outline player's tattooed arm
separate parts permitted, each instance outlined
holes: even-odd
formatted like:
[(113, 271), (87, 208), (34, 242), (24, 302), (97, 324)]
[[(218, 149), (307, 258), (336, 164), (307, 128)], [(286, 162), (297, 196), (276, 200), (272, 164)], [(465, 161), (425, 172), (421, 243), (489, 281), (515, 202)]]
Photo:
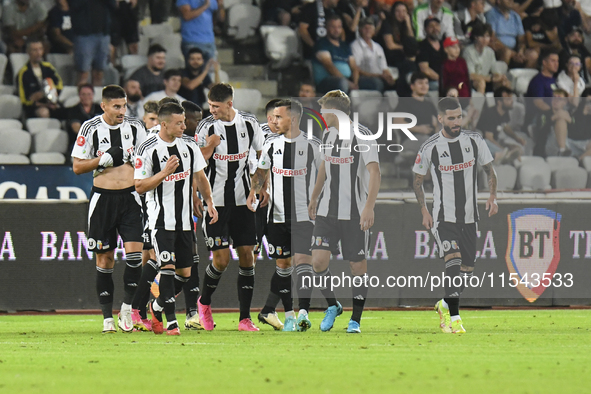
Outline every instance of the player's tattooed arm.
[(422, 223), (424, 227), (428, 230), (433, 227), (433, 220), (431, 215), (427, 208), (425, 198), (423, 187), (424, 176), (420, 174), (415, 173), (415, 176), (413, 186), (416, 197), (420, 206), (421, 211), (422, 215)]
[(492, 162), (482, 166), (488, 178), (488, 183), (490, 194), (491, 196), (495, 196), (496, 198), (497, 192), (497, 176), (493, 166)]
[(249, 194), (247, 198), (247, 206), (252, 212), (256, 211), (255, 203), (256, 199), (256, 194), (261, 194), (264, 186), (266, 188), (266, 183), (268, 170), (261, 168), (257, 168), (256, 172), (252, 175), (251, 182), (251, 189)]

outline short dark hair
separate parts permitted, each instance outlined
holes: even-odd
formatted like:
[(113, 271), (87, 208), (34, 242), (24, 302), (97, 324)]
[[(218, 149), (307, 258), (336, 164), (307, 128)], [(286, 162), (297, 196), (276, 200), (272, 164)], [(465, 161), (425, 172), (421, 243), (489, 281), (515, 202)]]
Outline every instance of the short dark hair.
[(191, 113), (197, 113), (202, 114), (202, 108), (198, 105), (188, 100), (184, 100), (181, 105), (184, 109), (186, 114)]
[(342, 22), (342, 18), (337, 14), (331, 14), (326, 20), (326, 27), (330, 21), (333, 21), (338, 20)]
[(494, 90), (494, 97), (497, 98), (503, 97), (503, 93), (513, 95), (513, 90), (505, 86), (501, 86)]
[(29, 48), (31, 44), (35, 43), (39, 43), (43, 44), (43, 42), (41, 38), (39, 36), (35, 35), (28, 38), (26, 42), (26, 50), (28, 51)]
[(434, 17), (429, 17), (424, 21), (423, 26), (423, 28), (426, 29), (431, 22), (436, 22), (440, 24), (441, 24), (440, 20), (438, 18)]
[(438, 105), (438, 113), (443, 114), (447, 114), (445, 113), (449, 110), (454, 110), (458, 108), (462, 108), (459, 102), (456, 98), (448, 97), (446, 97), (439, 100)]
[(172, 77), (177, 76), (182, 77), (182, 74), (180, 70), (178, 69), (169, 69), (164, 72), (163, 77), (164, 80), (168, 80)]
[(288, 107), (291, 113), (296, 115), (298, 117), (296, 118), (301, 118), (303, 112), (303, 108), (301, 103), (300, 102), (296, 100), (287, 99), (283, 99), (278, 101), (275, 103), (275, 108), (284, 107)]
[(117, 99), (126, 98), (126, 94), (124, 89), (120, 86), (116, 85), (108, 85), (103, 88), (102, 93), (102, 101), (107, 101), (107, 102), (113, 99)]
[(475, 24), (472, 29), (472, 32), (470, 37), (473, 42), (475, 38), (484, 36), (487, 32), (491, 37), (492, 35), (492, 27), (490, 24), (486, 23), (487, 24), (479, 23), (475, 23)]
[(585, 90), (581, 93), (581, 97), (586, 97), (591, 96), (591, 88), (585, 88)]
[(156, 53), (160, 53), (162, 52), (166, 53), (166, 50), (162, 45), (158, 44), (154, 44), (150, 46), (148, 52), (148, 56), (150, 56)]
[(208, 99), (214, 102), (223, 102), (229, 99), (232, 100), (234, 93), (234, 88), (230, 84), (226, 83), (220, 83), (213, 85), (208, 94)]
[(86, 83), (78, 85), (77, 90), (79, 94), (83, 88), (90, 88), (93, 92), (94, 94), (94, 86), (92, 84), (88, 83)]
[(202, 50), (201, 49), (197, 47), (190, 48), (187, 54), (187, 58), (190, 58), (191, 55), (197, 53), (202, 55), (202, 56), (204, 55)]
[(159, 106), (159, 104), (155, 101), (146, 101), (148, 102), (144, 103), (143, 108), (145, 113), (151, 113), (158, 114)]
[(174, 114), (184, 114), (185, 112), (184, 108), (180, 105), (175, 103), (167, 103), (159, 107), (158, 113), (158, 117), (161, 122), (164, 118)]
[(180, 104), (179, 100), (174, 97), (167, 97), (169, 96), (162, 98), (158, 103), (159, 106), (162, 106), (169, 103), (173, 103), (179, 105), (181, 105)]
[(540, 62), (542, 62), (548, 59), (550, 55), (555, 55), (559, 56), (559, 52), (558, 50), (553, 48), (549, 48), (549, 49), (542, 50), (541, 54), (540, 55)]
[(410, 82), (412, 86), (417, 80), (427, 79), (428, 81), (429, 77), (424, 72), (420, 71), (416, 71), (411, 75), (411, 79)]
[(265, 114), (267, 114), (275, 108), (277, 103), (281, 101), (282, 101), (282, 99), (276, 98), (274, 99), (272, 99), (266, 104), (265, 109)]

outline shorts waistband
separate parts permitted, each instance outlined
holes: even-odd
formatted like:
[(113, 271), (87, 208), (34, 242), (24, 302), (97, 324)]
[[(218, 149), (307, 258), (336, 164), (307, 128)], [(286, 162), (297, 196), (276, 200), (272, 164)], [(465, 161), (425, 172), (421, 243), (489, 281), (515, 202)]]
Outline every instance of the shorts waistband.
[(93, 186), (91, 190), (93, 192), (104, 194), (128, 194), (136, 191), (134, 186), (129, 187), (124, 189), (115, 189), (117, 190), (109, 189), (105, 189), (94, 186)]

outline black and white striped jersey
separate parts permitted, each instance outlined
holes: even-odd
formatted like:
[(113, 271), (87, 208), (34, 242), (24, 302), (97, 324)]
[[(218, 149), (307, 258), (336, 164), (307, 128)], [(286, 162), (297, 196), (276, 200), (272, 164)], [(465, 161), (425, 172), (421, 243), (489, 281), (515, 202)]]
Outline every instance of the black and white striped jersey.
[(254, 115), (236, 110), (235, 117), (229, 122), (217, 120), (210, 116), (201, 121), (197, 129), (196, 138), (200, 146), (206, 146), (206, 137), (215, 134), (220, 136), (220, 143), (215, 149), (209, 160), (208, 166), (206, 171), (212, 188), (213, 199), (216, 207), (223, 206), (239, 206), (246, 205), (246, 199), (250, 190), (250, 176), (248, 164), (248, 158), (251, 146), (255, 151), (261, 151), (263, 144), (263, 137), (258, 120)]
[[(249, 166), (250, 174), (252, 175), (256, 171), (259, 159), (257, 158), (257, 154), (255, 150), (251, 147), (249, 155)], [(264, 123), (259, 125), (263, 134), (263, 138), (266, 139), (266, 138), (269, 134), (273, 134), (268, 124), (269, 123)]]
[[(333, 126), (324, 131), (321, 148), (322, 159), (324, 160), (326, 178), (322, 193), (319, 199), (317, 210), (317, 215), (325, 217), (337, 218), (339, 220), (353, 220), (359, 218), (366, 202), (369, 189), (369, 172), (366, 166), (373, 162), (379, 163), (378, 151), (374, 141), (359, 140), (353, 130), (353, 124), (351, 124), (351, 139), (340, 139), (338, 130)], [(365, 135), (373, 135), (365, 126), (359, 125), (359, 132)]]
[(413, 172), (425, 176), (430, 169), (434, 185), (433, 196), (433, 221), (438, 222), (465, 223), (476, 223), (479, 219), (477, 204), (477, 166), (487, 164), (493, 161), (491, 153), (481, 135), (477, 132), (463, 130), (458, 137), (452, 139), (444, 137), (441, 131), (428, 139), (420, 148), (413, 167)]
[(193, 174), (205, 168), (206, 164), (199, 148), (193, 138), (185, 135), (171, 143), (165, 142), (159, 134), (155, 134), (141, 144), (137, 149), (135, 161), (135, 179), (147, 179), (158, 173), (165, 167), (168, 160), (173, 154), (179, 158), (179, 165), (173, 174), (168, 176), (154, 189), (146, 193), (146, 202), (148, 214), (148, 225), (150, 229), (162, 229), (170, 231), (190, 231), (193, 227), (193, 217), (192, 184)]
[(131, 163), (134, 155), (134, 149), (146, 139), (146, 132), (142, 123), (135, 118), (125, 116), (123, 123), (115, 126), (111, 126), (106, 123), (102, 115), (98, 115), (83, 123), (78, 133), (77, 139), (70, 156), (81, 159), (93, 159), (100, 156), (113, 146), (118, 146), (122, 148), (124, 152), (123, 163)]
[(267, 136), (259, 162), (257, 167), (270, 170), (270, 177), (271, 199), (268, 212), (268, 223), (284, 223), (310, 221), (308, 210), (308, 206), (314, 187), (319, 166), (321, 161), (320, 148), (320, 140), (316, 138), (308, 139), (302, 131), (296, 138), (288, 139), (283, 135), (273, 134)]
[(161, 126), (162, 125), (158, 124), (153, 127), (147, 130), (147, 138), (155, 134), (158, 134), (161, 128)]

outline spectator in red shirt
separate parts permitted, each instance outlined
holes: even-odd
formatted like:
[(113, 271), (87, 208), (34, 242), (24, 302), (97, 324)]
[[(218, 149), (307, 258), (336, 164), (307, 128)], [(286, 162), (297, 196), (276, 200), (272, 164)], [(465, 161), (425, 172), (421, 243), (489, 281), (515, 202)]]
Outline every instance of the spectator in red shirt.
[(441, 68), (441, 80), (442, 94), (443, 96), (447, 88), (454, 87), (459, 91), (459, 97), (471, 97), (469, 74), (466, 61), (460, 57), (460, 48), (458, 39), (454, 37), (447, 37), (443, 43), (444, 50), (447, 55), (447, 59), (443, 61)]

